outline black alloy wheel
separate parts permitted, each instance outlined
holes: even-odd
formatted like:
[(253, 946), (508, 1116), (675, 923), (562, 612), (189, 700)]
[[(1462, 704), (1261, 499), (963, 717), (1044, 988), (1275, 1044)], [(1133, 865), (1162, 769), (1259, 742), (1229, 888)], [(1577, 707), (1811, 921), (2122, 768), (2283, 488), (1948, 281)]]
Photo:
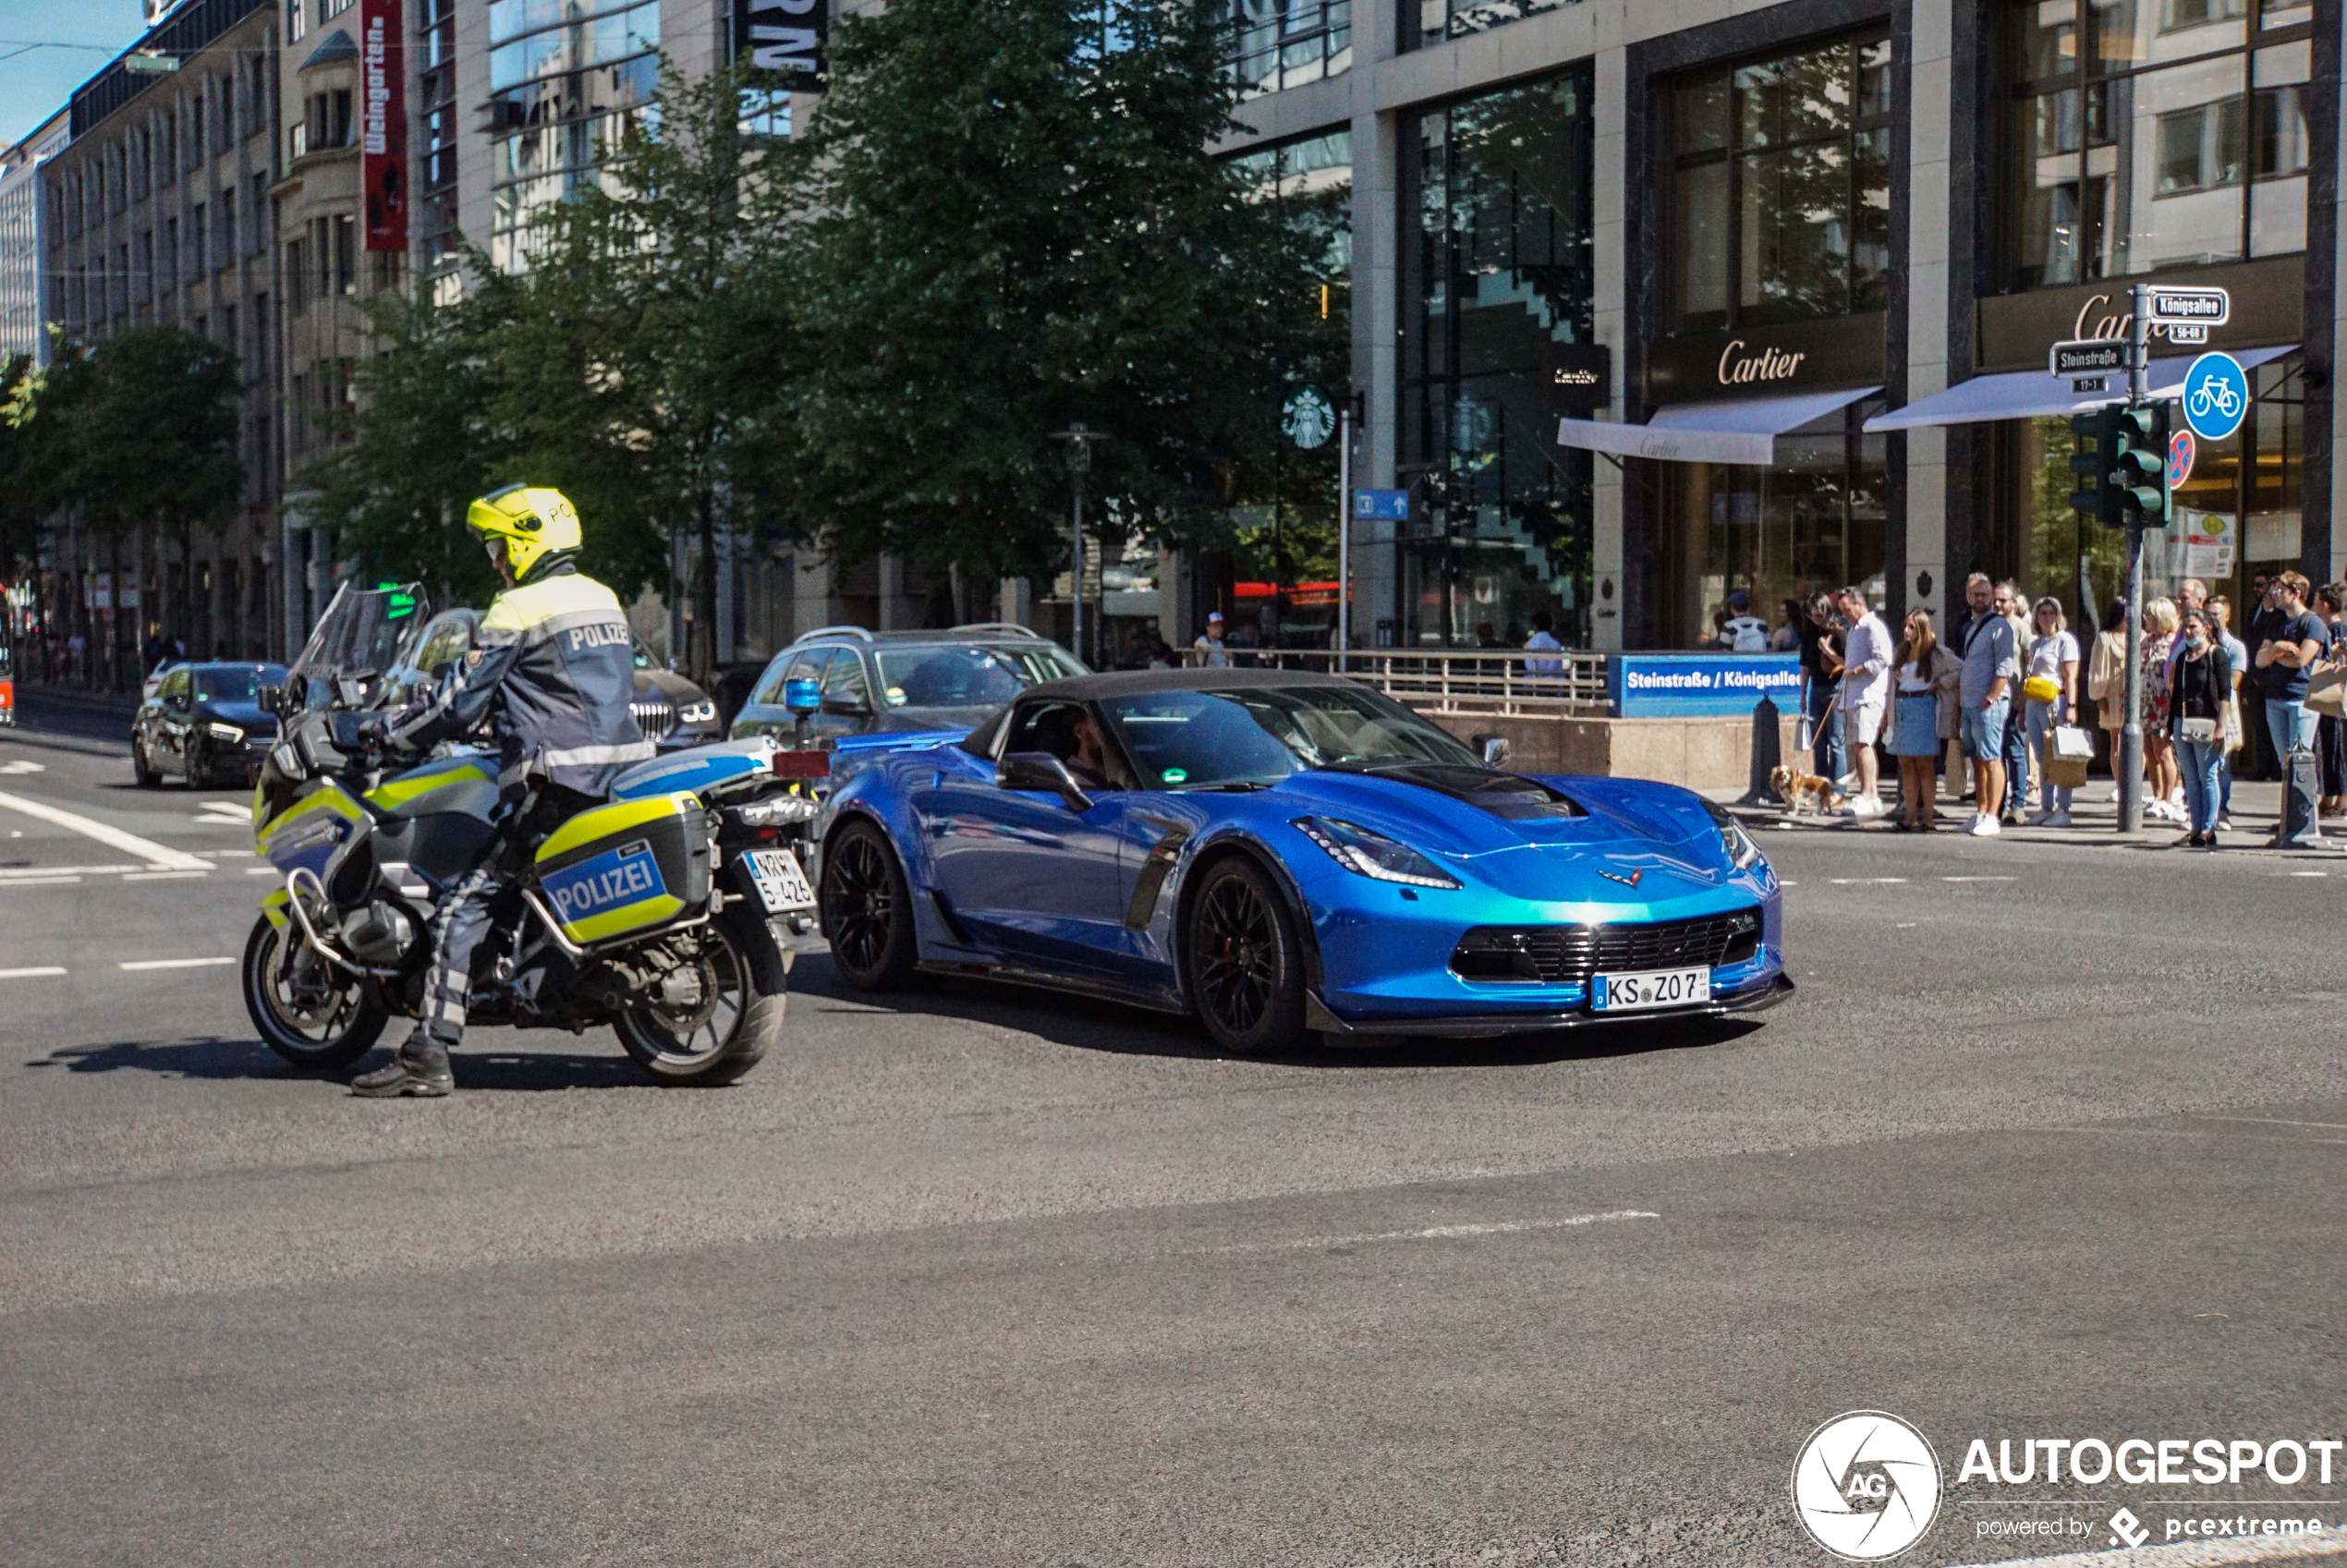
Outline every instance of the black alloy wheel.
[(1283, 901), (1265, 872), (1246, 858), (1232, 857), (1210, 867), (1190, 907), (1184, 946), (1190, 996), (1201, 1021), (1219, 1047), (1232, 1054), (1251, 1055), (1292, 1047), (1302, 1036), (1304, 994), (1301, 946)]
[(135, 731), (130, 744), (135, 784), (141, 788), (158, 788), (162, 781), (160, 772), (152, 766), (143, 739)]
[(833, 835), (823, 855), (819, 902), (824, 933), (830, 941), (835, 966), (849, 985), (860, 991), (880, 991), (902, 987), (911, 978), (918, 957), (908, 885), (895, 853), (883, 833), (869, 822), (853, 820)]

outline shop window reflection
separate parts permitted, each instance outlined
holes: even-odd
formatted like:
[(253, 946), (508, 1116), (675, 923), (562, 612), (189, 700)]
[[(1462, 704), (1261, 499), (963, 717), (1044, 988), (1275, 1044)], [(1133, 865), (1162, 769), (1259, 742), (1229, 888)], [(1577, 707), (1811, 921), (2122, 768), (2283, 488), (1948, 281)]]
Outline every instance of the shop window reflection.
[(1884, 438), (1861, 432), (1862, 420), (1881, 408), (1870, 400), (1776, 438), (1776, 461), (1769, 467), (1663, 464), (1676, 488), (1677, 535), (1664, 553), (1670, 564), (1665, 609), (1665, 646), (1699, 647), (1712, 640), (1724, 620), (1726, 594), (1740, 588), (1770, 613), (1784, 600), (1856, 583), (1878, 601), (1884, 591), (1884, 534), (1887, 490)]

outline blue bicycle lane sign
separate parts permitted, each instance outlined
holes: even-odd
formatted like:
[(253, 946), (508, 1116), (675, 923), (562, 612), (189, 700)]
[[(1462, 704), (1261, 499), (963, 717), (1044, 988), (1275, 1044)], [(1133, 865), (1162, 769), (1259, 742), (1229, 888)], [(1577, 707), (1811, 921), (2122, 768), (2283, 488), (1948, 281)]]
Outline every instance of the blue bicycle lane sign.
[(2196, 358), (2185, 372), (2180, 395), (2186, 425), (2201, 441), (2219, 442), (2230, 436), (2242, 425), (2250, 400), (2246, 371), (2230, 354), (2210, 351)]

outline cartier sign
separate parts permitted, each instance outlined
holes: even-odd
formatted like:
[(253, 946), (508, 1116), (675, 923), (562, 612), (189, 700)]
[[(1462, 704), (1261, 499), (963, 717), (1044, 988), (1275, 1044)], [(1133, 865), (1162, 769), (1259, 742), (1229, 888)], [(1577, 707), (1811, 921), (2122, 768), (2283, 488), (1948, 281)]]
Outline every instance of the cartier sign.
[(1787, 324), (1689, 331), (1647, 344), (1645, 398), (1648, 406), (1772, 395), (1880, 382), (1884, 376), (1885, 317), (1881, 311)]
[[(2123, 277), (1980, 299), (1976, 302), (1976, 368), (1984, 372), (2044, 367), (2050, 345), (2063, 340), (2123, 339), (2131, 328), (2130, 286), (2136, 279)], [(2182, 269), (2144, 277), (2145, 283), (2223, 287), (2231, 297), (2229, 320), (2199, 329), (2202, 335), (2170, 343), (2167, 322), (2146, 323), (2154, 358), (2194, 355), (2207, 348), (2251, 347), (2296, 342), (2302, 338), (2305, 261), (2301, 254), (2244, 262)]]

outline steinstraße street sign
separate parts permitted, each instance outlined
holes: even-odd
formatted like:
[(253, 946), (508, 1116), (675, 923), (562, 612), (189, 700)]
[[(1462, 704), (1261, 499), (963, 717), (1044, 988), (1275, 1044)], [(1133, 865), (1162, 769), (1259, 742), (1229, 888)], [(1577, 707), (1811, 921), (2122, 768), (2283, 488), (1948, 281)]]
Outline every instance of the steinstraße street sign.
[(2117, 339), (2075, 339), (2054, 343), (2049, 356), (2049, 374), (2071, 378), (2071, 391), (2082, 395), (2110, 391), (2109, 378), (2114, 374), (2123, 375), (2127, 369), (2127, 343)]

